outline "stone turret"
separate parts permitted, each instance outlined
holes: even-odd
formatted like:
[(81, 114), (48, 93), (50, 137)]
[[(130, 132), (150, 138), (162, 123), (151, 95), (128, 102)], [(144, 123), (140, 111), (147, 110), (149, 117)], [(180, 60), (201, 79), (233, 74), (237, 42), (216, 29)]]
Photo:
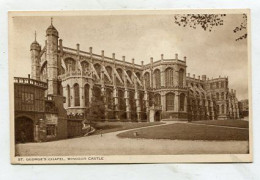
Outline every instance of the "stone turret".
[(35, 34), (35, 38), (34, 43), (33, 41), (30, 47), (31, 55), (31, 78), (36, 80), (40, 80), (40, 58), (39, 56), (41, 51), (41, 47), (39, 43), (36, 40), (36, 31)]
[(58, 93), (58, 41), (59, 35), (58, 37), (58, 32), (54, 26), (53, 27), (52, 20), (51, 21), (51, 25), (47, 28), (46, 33), (47, 44), (46, 45), (46, 56), (47, 64), (48, 82), (48, 94), (55, 95), (59, 94)]

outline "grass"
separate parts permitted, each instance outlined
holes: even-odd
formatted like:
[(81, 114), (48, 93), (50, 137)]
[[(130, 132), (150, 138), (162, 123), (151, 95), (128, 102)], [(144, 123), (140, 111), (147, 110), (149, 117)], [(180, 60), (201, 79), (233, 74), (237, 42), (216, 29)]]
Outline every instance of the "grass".
[[(163, 125), (163, 126), (147, 128), (138, 130), (134, 130), (121, 133), (116, 136), (118, 136), (122, 138), (135, 138), (156, 139), (160, 139), (181, 140), (206, 140), (210, 141), (215, 140), (215, 141), (238, 140), (248, 140), (249, 138), (249, 131), (246, 129), (239, 129), (223, 127), (206, 126), (202, 126), (188, 123), (175, 123), (177, 124)], [(137, 132), (137, 136), (134, 136), (135, 132)]]
[(249, 123), (248, 121), (238, 120), (213, 120), (209, 121), (194, 121), (191, 123), (206, 124), (212, 125), (225, 126), (232, 127), (247, 128), (249, 127)]
[(134, 122), (96, 122), (98, 123), (94, 123), (93, 125), (96, 130), (93, 134), (100, 134), (102, 132), (104, 134), (106, 133), (119, 131), (124, 130), (132, 129), (141, 127), (145, 127), (155, 125), (164, 124), (161, 122), (138, 122), (140, 123)]

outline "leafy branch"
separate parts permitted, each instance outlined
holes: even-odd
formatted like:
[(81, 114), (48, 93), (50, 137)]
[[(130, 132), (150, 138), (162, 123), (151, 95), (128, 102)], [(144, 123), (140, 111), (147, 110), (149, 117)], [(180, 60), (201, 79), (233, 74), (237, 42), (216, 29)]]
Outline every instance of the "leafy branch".
[[(195, 29), (198, 27), (202, 28), (204, 31), (208, 31), (211, 32), (215, 26), (223, 26), (224, 24), (224, 18), (222, 18), (228, 15), (224, 14), (183, 14), (181, 15), (175, 15), (174, 18), (174, 23), (178, 25), (179, 26), (185, 27), (189, 27)], [(236, 33), (248, 30), (247, 29), (247, 15), (245, 14), (243, 14), (243, 20), (239, 26), (235, 27), (236, 28), (232, 31), (235, 33)], [(244, 33), (244, 34), (236, 39), (236, 41), (237, 41), (248, 38), (247, 37), (247, 32)]]

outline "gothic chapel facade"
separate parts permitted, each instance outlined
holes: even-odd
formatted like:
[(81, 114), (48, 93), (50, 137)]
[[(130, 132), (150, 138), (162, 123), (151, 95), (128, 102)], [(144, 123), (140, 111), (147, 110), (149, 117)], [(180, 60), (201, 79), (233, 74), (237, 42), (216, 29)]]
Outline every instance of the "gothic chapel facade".
[(65, 97), (63, 103), (68, 115), (73, 114), (84, 114), (86, 107), (89, 107), (94, 97), (105, 103), (105, 111), (104, 120), (115, 121), (123, 121), (150, 122), (164, 120), (182, 120), (186, 121), (201, 120), (226, 119), (234, 119), (239, 118), (238, 103), (235, 90), (229, 90), (228, 77), (220, 77), (212, 79), (206, 78), (206, 75), (195, 77), (195, 75), (191, 76), (187, 73), (186, 58), (180, 59), (176, 53), (173, 59), (165, 59), (162, 53), (161, 59), (154, 61), (152, 57), (149, 64), (145, 64), (137, 65), (133, 58), (131, 62), (126, 62), (125, 57), (117, 58), (114, 52), (110, 58), (105, 55), (103, 50), (100, 55), (94, 54), (91, 47), (86, 51), (81, 50), (78, 43), (75, 49), (63, 46), (62, 39), (59, 39), (59, 34), (55, 27), (51, 24), (46, 31), (46, 40), (43, 49), (36, 40), (31, 45), (31, 78), (39, 81), (48, 82), (48, 88), (45, 95), (61, 96)]

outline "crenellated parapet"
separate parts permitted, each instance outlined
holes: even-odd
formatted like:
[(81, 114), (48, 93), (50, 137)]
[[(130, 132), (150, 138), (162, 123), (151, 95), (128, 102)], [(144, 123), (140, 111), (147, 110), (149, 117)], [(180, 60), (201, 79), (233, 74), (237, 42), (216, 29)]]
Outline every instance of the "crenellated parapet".
[[(82, 50), (78, 42), (74, 48), (64, 46), (63, 40), (59, 38), (59, 33), (52, 24), (46, 31), (46, 40), (45, 45), (42, 49), (37, 43), (32, 44), (33, 58), (32, 74), (42, 81), (48, 82), (48, 94), (61, 95), (65, 96), (64, 107), (68, 114), (84, 114), (86, 109), (97, 101), (102, 102), (105, 106), (104, 120), (125, 121), (134, 121), (139, 122), (143, 121), (172, 120), (185, 120), (189, 119), (194, 120), (215, 119), (220, 117), (224, 119), (237, 112), (234, 93), (229, 92), (227, 77), (221, 77), (209, 79), (206, 75), (191, 76), (187, 71), (187, 57), (180, 58), (177, 53), (170, 57), (166, 57), (162, 54), (157, 58), (151, 57), (149, 63), (144, 64), (145, 60), (141, 60), (141, 64), (137, 64), (135, 59), (124, 56), (118, 58), (115, 53), (108, 55), (102, 49), (99, 54), (95, 52), (91, 46), (88, 51)], [(234, 108), (229, 108), (232, 107), (234, 103)]]

